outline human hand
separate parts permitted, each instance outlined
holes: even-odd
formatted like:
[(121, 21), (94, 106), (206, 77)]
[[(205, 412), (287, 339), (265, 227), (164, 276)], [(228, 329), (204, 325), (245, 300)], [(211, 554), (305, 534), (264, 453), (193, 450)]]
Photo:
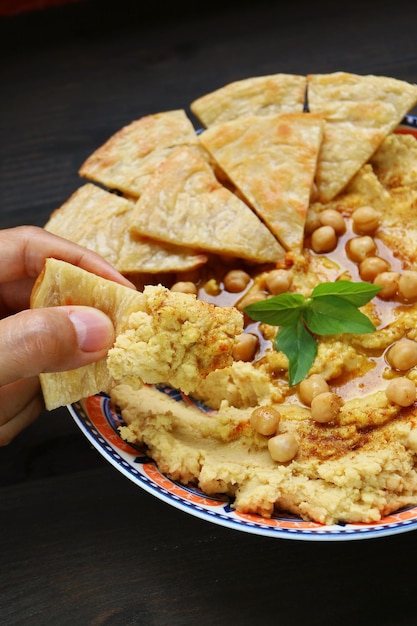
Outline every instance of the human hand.
[(35, 226), (21, 226), (0, 231), (0, 445), (6, 445), (38, 416), (44, 406), (38, 376), (41, 372), (61, 371), (77, 368), (105, 357), (114, 340), (114, 330), (110, 319), (101, 311), (88, 307), (64, 306), (30, 310), (30, 296), (35, 280), (41, 272), (46, 258), (51, 257), (66, 261), (106, 278), (131, 287), (133, 285), (97, 254)]

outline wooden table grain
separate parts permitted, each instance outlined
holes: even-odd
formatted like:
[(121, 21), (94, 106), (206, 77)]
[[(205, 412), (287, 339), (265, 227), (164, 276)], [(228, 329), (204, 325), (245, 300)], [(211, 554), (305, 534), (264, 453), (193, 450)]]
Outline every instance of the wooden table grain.
[[(400, 626), (416, 624), (414, 597), (416, 532), (383, 538), (339, 542), (272, 539), (236, 531), (198, 519), (165, 504), (121, 476), (91, 447), (64, 408), (42, 416), (10, 445), (0, 450), (0, 623), (6, 625), (62, 626), (107, 625), (181, 626), (278, 624), (284, 626), (367, 625)], [(243, 77), (280, 72), (307, 74), (340, 70), (387, 75), (417, 83), (416, 0), (294, 3), (217, 1), (200, 6), (184, 0), (170, 5), (88, 0), (0, 18), (0, 229), (22, 224), (42, 225), (82, 182), (76, 173), (85, 158), (117, 129), (146, 114), (177, 108), (189, 109), (190, 102), (204, 93)]]

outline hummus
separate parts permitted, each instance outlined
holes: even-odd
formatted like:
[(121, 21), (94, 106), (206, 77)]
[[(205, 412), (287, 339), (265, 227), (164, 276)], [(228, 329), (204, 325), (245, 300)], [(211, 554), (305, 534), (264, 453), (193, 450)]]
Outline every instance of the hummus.
[[(417, 341), (417, 302), (396, 296), (386, 299), (377, 296), (361, 309), (375, 325), (377, 331), (362, 335), (342, 334), (317, 337), (318, 351), (309, 374), (318, 374), (326, 380), (331, 391), (342, 399), (337, 418), (325, 423), (312, 420), (310, 407), (300, 400), (299, 387), (288, 384), (288, 358), (273, 347), (276, 328), (246, 319), (246, 331), (257, 336), (259, 348), (251, 360), (234, 360), (232, 365), (208, 374), (193, 394), (193, 401), (178, 402), (150, 385), (137, 389), (123, 383), (112, 390), (112, 399), (120, 407), (125, 424), (120, 430), (121, 437), (130, 442), (143, 444), (162, 472), (181, 483), (198, 485), (206, 494), (226, 494), (234, 498), (234, 506), (240, 511), (269, 517), (276, 511), (287, 511), (323, 524), (373, 522), (404, 506), (417, 504), (417, 403), (404, 407), (388, 399), (385, 391), (390, 381), (400, 375), (416, 382), (417, 372), (415, 365), (400, 373), (388, 364), (387, 350), (401, 338)], [(313, 202), (309, 208), (303, 253), (288, 252), (281, 266), (291, 274), (291, 292), (309, 295), (317, 283), (341, 280), (361, 281), (359, 263), (348, 255), (349, 242), (358, 236), (353, 229), (352, 214), (357, 207), (372, 206), (379, 214), (379, 226), (372, 238), (377, 247), (375, 255), (386, 260), (390, 271), (398, 273), (417, 269), (417, 185), (409, 173), (417, 171), (417, 143), (413, 137), (393, 133), (388, 137), (370, 161), (362, 167), (346, 189), (328, 204)], [(265, 281), (272, 268), (244, 265), (252, 280), (243, 292), (233, 294), (223, 289), (222, 276), (234, 266), (232, 261), (218, 261), (199, 270), (195, 278), (199, 298), (222, 305), (242, 306), (244, 299), (265, 293)], [(272, 406), (280, 412), (279, 433), (294, 433), (299, 449), (291, 460), (283, 462), (274, 461), (268, 449), (269, 437), (258, 432), (252, 425), (251, 414), (258, 406)], [(325, 254), (316, 254), (311, 247), (311, 235), (320, 222), (320, 213), (329, 208), (336, 210), (345, 220), (346, 232), (340, 235), (335, 249)]]

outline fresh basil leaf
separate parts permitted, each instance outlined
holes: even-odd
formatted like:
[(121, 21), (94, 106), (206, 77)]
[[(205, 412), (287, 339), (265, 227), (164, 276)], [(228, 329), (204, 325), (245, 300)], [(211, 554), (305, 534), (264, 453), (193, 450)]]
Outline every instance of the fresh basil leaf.
[(315, 339), (307, 330), (300, 315), (297, 325), (281, 327), (277, 334), (275, 341), (275, 345), (276, 349), (282, 352), (287, 356), (289, 363), (288, 377), (290, 386), (294, 386), (306, 377), (314, 361), (317, 351), (317, 345)]
[(306, 298), (300, 294), (294, 294), (284, 293), (247, 305), (243, 310), (251, 319), (263, 322), (273, 326), (287, 326), (296, 324), (302, 312), (302, 309), (306, 302)]
[(350, 333), (361, 334), (375, 331), (375, 327), (369, 318), (360, 311), (356, 306), (345, 300), (336, 296), (330, 295), (324, 296), (310, 301), (304, 311), (303, 315), (308, 328), (314, 333), (320, 335), (324, 335), (344, 333)]
[(342, 280), (331, 283), (330, 282), (318, 284), (311, 293), (311, 298), (316, 299), (320, 297), (332, 295), (349, 302), (355, 306), (358, 307), (362, 306), (371, 300), (381, 289), (381, 287), (365, 282), (355, 282)]
[(309, 298), (299, 294), (285, 293), (251, 304), (244, 308), (244, 312), (254, 320), (280, 327), (275, 340), (275, 348), (287, 355), (289, 363), (288, 377), (290, 385), (295, 385), (308, 375), (317, 353), (317, 344), (314, 335), (327, 335), (345, 333), (365, 334), (376, 330), (370, 319), (357, 308), (369, 302), (382, 288), (365, 282), (337, 281), (332, 283), (322, 283), (316, 286)]

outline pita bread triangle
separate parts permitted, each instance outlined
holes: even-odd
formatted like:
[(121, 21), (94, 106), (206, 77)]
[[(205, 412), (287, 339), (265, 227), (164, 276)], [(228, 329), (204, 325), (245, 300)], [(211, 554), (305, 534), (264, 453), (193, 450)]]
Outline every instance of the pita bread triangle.
[(127, 195), (136, 199), (142, 192), (150, 177), (161, 162), (165, 160), (171, 152), (181, 145), (199, 145), (193, 125), (183, 109), (179, 109), (148, 115), (134, 121), (121, 129), (109, 138), (106, 142), (87, 158), (79, 170), (79, 176), (98, 183), (112, 190), (116, 189)]
[(322, 139), (323, 122), (320, 116), (315, 116), (308, 113), (285, 113), (269, 117), (249, 116), (210, 127), (199, 136), (201, 142), (286, 250), (301, 251), (303, 243), (305, 222), (316, 169), (317, 160)]
[(319, 157), (316, 177), (317, 195), (315, 199), (323, 203), (329, 202), (342, 190), (358, 171), (371, 157), (389, 133), (393, 131), (407, 113), (417, 102), (417, 86), (394, 78), (370, 75), (363, 76), (344, 72), (336, 72), (329, 74), (312, 74), (307, 76), (308, 92), (308, 107), (310, 112), (322, 114), (325, 120), (324, 135)]
[(225, 255), (236, 256), (256, 262), (275, 262), (283, 258), (285, 251), (275, 238), (254, 212), (239, 198), (219, 183), (207, 162), (195, 151), (189, 148), (183, 147), (174, 152), (157, 170), (136, 204), (132, 220), (132, 230), (144, 236), (182, 246), (189, 246), (195, 249)]
[(249, 115), (275, 115), (279, 113), (295, 111), (302, 112), (304, 105), (307, 80), (305, 76), (290, 74), (274, 74), (248, 78), (230, 83), (193, 101), (190, 106), (191, 110), (206, 127)]
[(150, 240), (133, 234), (129, 230), (134, 202), (107, 191), (91, 183), (87, 183), (75, 191), (65, 203), (53, 212), (44, 229), (63, 237), (97, 252), (123, 274), (134, 274), (182, 271), (194, 269), (207, 261), (207, 257), (190, 249)]

